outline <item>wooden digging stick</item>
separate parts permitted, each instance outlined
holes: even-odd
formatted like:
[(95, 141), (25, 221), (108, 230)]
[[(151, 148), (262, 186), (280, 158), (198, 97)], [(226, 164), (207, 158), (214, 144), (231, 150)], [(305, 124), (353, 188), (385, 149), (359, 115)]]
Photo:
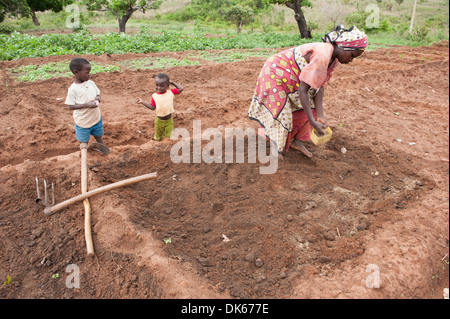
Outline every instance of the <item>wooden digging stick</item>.
[[(85, 238), (88, 256), (94, 256), (94, 250), (91, 229), (91, 208), (88, 198), (83, 201), (85, 212)], [(80, 147), (81, 149), (81, 184), (82, 194), (87, 193), (87, 153), (88, 143), (82, 143)]]
[(147, 174), (125, 180), (120, 181), (112, 184), (106, 185), (79, 195), (67, 200), (63, 202), (50, 207), (46, 207), (43, 212), (48, 216), (52, 215), (56, 212), (72, 204), (93, 196), (116, 188), (125, 186), (142, 181), (152, 179), (157, 177), (157, 172), (148, 174)]

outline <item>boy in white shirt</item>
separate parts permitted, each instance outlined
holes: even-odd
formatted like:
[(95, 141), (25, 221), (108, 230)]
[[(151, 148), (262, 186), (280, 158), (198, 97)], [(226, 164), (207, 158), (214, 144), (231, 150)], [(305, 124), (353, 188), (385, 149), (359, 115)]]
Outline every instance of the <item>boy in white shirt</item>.
[[(161, 141), (163, 138), (163, 133), (166, 138), (170, 138), (172, 132), (174, 128), (174, 124), (172, 116), (174, 109), (173, 103), (174, 99), (174, 95), (180, 94), (184, 89), (182, 86), (170, 80), (168, 75), (161, 73), (155, 77), (156, 92), (152, 96), (151, 103), (144, 102), (141, 98), (137, 98), (137, 103), (145, 106), (151, 110), (156, 110), (155, 125), (155, 130), (154, 141)], [(170, 83), (175, 87), (175, 89), (169, 90)]]
[(92, 134), (97, 142), (93, 148), (106, 154), (110, 151), (104, 144), (103, 137), (104, 133), (101, 112), (98, 106), (101, 102), (100, 91), (94, 82), (90, 78), (91, 64), (85, 58), (75, 58), (70, 62), (69, 67), (75, 77), (74, 83), (69, 87), (67, 97), (65, 102), (69, 110), (73, 110), (73, 115), (75, 126), (76, 138), (81, 143), (81, 147), (86, 147)]

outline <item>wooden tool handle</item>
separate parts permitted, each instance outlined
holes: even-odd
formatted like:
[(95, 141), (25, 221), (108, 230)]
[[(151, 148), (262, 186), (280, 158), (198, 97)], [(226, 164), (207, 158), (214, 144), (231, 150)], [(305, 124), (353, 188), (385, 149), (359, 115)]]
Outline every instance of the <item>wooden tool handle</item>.
[(87, 251), (87, 255), (89, 256), (93, 256), (94, 254), (94, 249), (92, 236), (91, 227), (91, 207), (89, 202), (86, 198), (83, 202), (85, 210), (85, 238)]
[[(83, 202), (85, 210), (85, 239), (87, 251), (88, 256), (94, 256), (94, 251), (93, 242), (91, 228), (91, 207), (88, 199), (85, 199)], [(88, 193), (87, 192), (87, 147), (81, 146), (81, 184), (82, 194)]]
[(125, 186), (142, 181), (152, 179), (157, 177), (157, 172), (143, 175), (103, 186), (98, 188), (79, 195), (60, 203), (51, 207), (44, 208), (44, 213), (48, 216), (52, 215), (56, 212), (72, 204), (101, 193)]

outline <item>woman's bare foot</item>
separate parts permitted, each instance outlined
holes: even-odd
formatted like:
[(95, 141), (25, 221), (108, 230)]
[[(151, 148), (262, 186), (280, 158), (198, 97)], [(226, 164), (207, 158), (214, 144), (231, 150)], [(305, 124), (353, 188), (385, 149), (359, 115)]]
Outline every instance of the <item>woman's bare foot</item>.
[(302, 153), (309, 158), (313, 157), (313, 154), (307, 150), (303, 143), (299, 140), (295, 139), (290, 146), (293, 149)]

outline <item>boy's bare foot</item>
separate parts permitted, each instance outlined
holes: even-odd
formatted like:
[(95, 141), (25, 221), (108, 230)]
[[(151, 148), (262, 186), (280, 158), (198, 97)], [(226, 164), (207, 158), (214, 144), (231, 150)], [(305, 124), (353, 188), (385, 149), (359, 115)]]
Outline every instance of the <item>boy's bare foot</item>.
[(96, 142), (92, 142), (88, 147), (88, 150), (94, 150), (102, 153), (106, 155), (108, 155), (110, 151), (110, 149), (103, 144), (101, 143)]
[(313, 157), (313, 154), (307, 150), (303, 143), (299, 140), (296, 139), (290, 146), (293, 149), (302, 153), (309, 158)]

